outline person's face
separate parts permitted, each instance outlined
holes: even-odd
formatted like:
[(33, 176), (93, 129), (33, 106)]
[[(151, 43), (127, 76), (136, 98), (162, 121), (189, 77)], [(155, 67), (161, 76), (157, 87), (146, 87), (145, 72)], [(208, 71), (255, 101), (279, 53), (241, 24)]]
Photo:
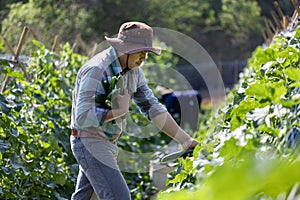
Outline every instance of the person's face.
[(128, 62), (128, 66), (130, 69), (134, 69), (139, 67), (146, 59), (147, 55), (147, 52), (140, 52), (136, 53), (130, 54)]

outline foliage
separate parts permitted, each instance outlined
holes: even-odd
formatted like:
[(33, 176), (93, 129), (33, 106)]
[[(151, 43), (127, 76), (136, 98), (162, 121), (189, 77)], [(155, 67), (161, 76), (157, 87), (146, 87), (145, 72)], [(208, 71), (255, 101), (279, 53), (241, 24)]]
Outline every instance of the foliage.
[(74, 4), (69, 0), (61, 2), (57, 1), (54, 3), (51, 1), (40, 1), (30, 0), (25, 3), (21, 2), (10, 4), (9, 7), (10, 12), (8, 13), (6, 18), (1, 22), (1, 35), (2, 39), (5, 38), (10, 42), (12, 47), (18, 46), (17, 45), (24, 26), (28, 26), (33, 31), (34, 35), (29, 32), (22, 51), (27, 55), (36, 50), (35, 46), (30, 43), (33, 38), (43, 42), (49, 49), (51, 47), (55, 36), (58, 35), (60, 41), (74, 42), (76, 34), (83, 32), (82, 22), (85, 18), (85, 12), (75, 4)]
[(3, 42), (0, 41), (0, 52), (1, 54), (4, 50), (4, 46), (3, 48), (4, 45)]
[(55, 55), (40, 44), (36, 42), (40, 50), (34, 53), (30, 62), (26, 68), (32, 74), (30, 83), (26, 80), (23, 73), (14, 67), (6, 63), (3, 71), (5, 75), (12, 78), (8, 85), (5, 92), (1, 95), (1, 112), (0, 125), (1, 147), (0, 160), (1, 166), (0, 173), (2, 178), (0, 182), (1, 191), (0, 192), (1, 199), (67, 199), (73, 190), (77, 167), (73, 158), (70, 153), (69, 138), (69, 130), (70, 119), (69, 115), (71, 108), (71, 98), (72, 88), (69, 84), (74, 82), (74, 76), (79, 66), (84, 62), (85, 58), (81, 56), (74, 54), (70, 51), (70, 46), (66, 45), (58, 60), (56, 60)]
[[(159, 199), (184, 199), (196, 199), (193, 197), (209, 199), (270, 199), (283, 198), (294, 199), (299, 193), (298, 185), (300, 180), (298, 170), (300, 163), (298, 158), (299, 148), (299, 121), (300, 117), (299, 108), (300, 61), (299, 57), (300, 45), (299, 34), (300, 26), (295, 31), (278, 35), (270, 46), (265, 48), (258, 47), (249, 60), (248, 65), (240, 76), (240, 81), (228, 95), (227, 102), (206, 122), (202, 126), (197, 135), (201, 145), (195, 151), (194, 158), (188, 158), (181, 161), (176, 171), (172, 173), (168, 183), (171, 187), (168, 192), (159, 194)], [(205, 129), (210, 131), (203, 136)]]
[[(247, 58), (250, 53), (262, 41), (261, 30), (264, 22), (259, 18), (261, 10), (263, 10), (266, 5), (261, 9), (254, 0), (241, 1), (221, 0), (184, 1), (170, 0), (167, 1), (157, 0), (150, 1), (146, 0), (136, 1), (132, 0), (124, 1), (111, 1), (107, 0), (97, 1), (85, 1), (81, 0), (73, 1), (69, 0), (65, 1), (35, 0), (30, 0), (26, 1), (16, 1), (3, 3), (8, 9), (2, 10), (3, 14), (3, 19), (1, 23), (1, 38), (6, 37), (12, 46), (16, 46), (24, 25), (30, 26), (34, 31), (38, 37), (48, 48), (52, 46), (53, 40), (55, 35), (59, 35), (59, 40), (63, 43), (67, 42), (78, 45), (78, 41), (76, 41), (76, 35), (80, 34), (87, 45), (89, 52), (93, 49), (94, 44), (102, 41), (104, 35), (115, 35), (120, 25), (125, 21), (133, 20), (145, 22), (152, 26), (172, 29), (188, 35), (193, 38), (204, 46), (213, 58), (225, 60), (232, 59), (242, 59)], [(27, 51), (33, 50), (28, 42), (23, 49)], [(88, 54), (84, 48), (78, 48), (78, 52)], [(291, 6), (281, 3), (281, 4), (289, 8)], [(268, 5), (274, 3), (270, 1)], [(231, 52), (226, 50), (231, 48)]]
[[(248, 33), (255, 33), (254, 30), (258, 30), (262, 28), (260, 24), (262, 24), (260, 15), (261, 11), (258, 6), (256, 1), (251, 1), (251, 0), (240, 2), (233, 0), (222, 0), (222, 11), (219, 16), (222, 29), (229, 35), (233, 36), (236, 42), (240, 43), (242, 45), (246, 45), (251, 35)], [(242, 13), (248, 13), (246, 14), (240, 14)]]
[(192, 200), (201, 199), (231, 199), (235, 200), (246, 199), (264, 199), (272, 197), (283, 196), (285, 200), (289, 195), (290, 199), (296, 196), (295, 193), (288, 193), (294, 186), (297, 192), (300, 177), (297, 171), (300, 166), (300, 162), (298, 161), (291, 163), (289, 159), (283, 158), (284, 159), (266, 158), (265, 157), (258, 159), (254, 157), (258, 156), (251, 153), (249, 153), (238, 157), (245, 160), (239, 163), (231, 162), (225, 162), (223, 165), (215, 166), (215, 171), (209, 176), (205, 177), (205, 182), (201, 184), (201, 182), (199, 187), (194, 190), (181, 190), (177, 192), (160, 194), (159, 199), (179, 199), (177, 200), (186, 199)]
[[(263, 0), (257, 0), (257, 2), (262, 9), (262, 15), (268, 18), (268, 19), (272, 19), (272, 16), (271, 11), (274, 11), (274, 1), (272, 0), (267, 0), (261, 1)], [(292, 5), (292, 1), (277, 1), (285, 16), (291, 16), (293, 14), (294, 10)]]
[[(1, 25), (1, 37), (2, 41), (5, 38), (9, 41), (12, 48), (17, 46), (19, 39), (25, 25), (29, 25), (38, 23), (39, 19), (38, 15), (41, 11), (40, 9), (33, 7), (35, 6), (31, 3), (24, 4), (21, 2), (17, 2), (19, 3), (11, 4), (7, 7), (10, 11), (7, 15), (5, 19), (2, 20)], [(27, 50), (30, 49), (34, 47), (29, 40), (25, 40), (24, 47), (24, 51), (29, 51), (25, 54), (28, 55), (32, 52)], [(6, 49), (6, 54), (9, 49), (7, 47)], [(8, 53), (13, 53), (9, 51)]]

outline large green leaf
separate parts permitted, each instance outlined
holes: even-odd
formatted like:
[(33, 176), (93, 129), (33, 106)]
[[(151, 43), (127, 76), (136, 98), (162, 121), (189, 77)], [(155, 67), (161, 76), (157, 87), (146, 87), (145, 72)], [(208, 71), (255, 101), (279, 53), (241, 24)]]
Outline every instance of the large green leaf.
[(249, 86), (250, 87), (246, 89), (245, 94), (251, 97), (255, 98), (259, 100), (265, 99), (270, 100), (272, 99), (272, 88), (270, 88), (268, 83), (264, 82), (257, 82), (253, 84)]
[(288, 76), (286, 77), (293, 81), (300, 81), (300, 68), (296, 68), (290, 67), (283, 70), (283, 72)]

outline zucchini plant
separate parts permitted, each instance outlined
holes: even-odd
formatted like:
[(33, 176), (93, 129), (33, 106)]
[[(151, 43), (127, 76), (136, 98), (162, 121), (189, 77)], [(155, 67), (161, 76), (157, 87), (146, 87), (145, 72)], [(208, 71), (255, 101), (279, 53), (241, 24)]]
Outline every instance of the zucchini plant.
[(282, 199), (291, 199), (299, 197), (300, 192), (299, 187), (300, 177), (298, 171), (300, 164), (298, 157), (300, 139), (300, 92), (300, 26), (293, 31), (276, 36), (273, 43), (267, 47), (258, 47), (254, 52), (235, 87), (229, 92), (225, 103), (204, 122), (200, 124), (200, 130), (195, 134), (201, 144), (194, 150), (194, 158), (181, 159), (176, 170), (171, 173), (167, 184), (171, 187), (165, 192), (161, 192), (158, 199), (210, 199)]
[(1, 106), (0, 129), (0, 172), (1, 176), (0, 185), (0, 195), (1, 199), (68, 199), (73, 190), (76, 174), (76, 162), (70, 153), (69, 136), (70, 131), (69, 126), (70, 122), (71, 98), (72, 89), (71, 85), (75, 80), (75, 75), (78, 68), (87, 58), (72, 53), (69, 45), (65, 45), (63, 50), (59, 55), (55, 55), (38, 42), (34, 42), (40, 50), (34, 52), (26, 66), (27, 70), (31, 76), (31, 82), (27, 81), (23, 73), (8, 63), (1, 63), (3, 73), (11, 78), (4, 93), (0, 97)]

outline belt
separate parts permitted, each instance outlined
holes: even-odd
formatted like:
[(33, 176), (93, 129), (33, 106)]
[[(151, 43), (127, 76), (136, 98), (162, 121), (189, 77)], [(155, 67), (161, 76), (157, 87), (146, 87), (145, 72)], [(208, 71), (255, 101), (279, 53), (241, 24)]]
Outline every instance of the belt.
[(116, 140), (117, 139), (111, 140), (110, 140), (105, 137), (98, 134), (94, 134), (84, 131), (80, 131), (80, 135), (79, 132), (79, 131), (75, 129), (72, 129), (71, 134), (71, 135), (75, 137), (90, 138), (95, 138), (105, 140), (107, 140), (114, 143)]

